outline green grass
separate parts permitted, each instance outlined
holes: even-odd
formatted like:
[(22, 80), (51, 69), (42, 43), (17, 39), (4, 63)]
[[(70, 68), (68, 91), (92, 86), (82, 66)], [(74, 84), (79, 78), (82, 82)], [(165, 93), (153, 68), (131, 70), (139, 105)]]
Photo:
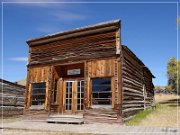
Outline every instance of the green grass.
[(124, 123), (127, 125), (130, 126), (135, 125), (139, 125), (143, 119), (144, 119), (150, 114), (154, 112), (156, 112), (162, 107), (160, 106), (162, 105), (158, 104), (157, 103), (156, 108), (155, 110), (150, 108), (150, 109), (145, 110), (141, 111), (135, 115), (135, 117)]

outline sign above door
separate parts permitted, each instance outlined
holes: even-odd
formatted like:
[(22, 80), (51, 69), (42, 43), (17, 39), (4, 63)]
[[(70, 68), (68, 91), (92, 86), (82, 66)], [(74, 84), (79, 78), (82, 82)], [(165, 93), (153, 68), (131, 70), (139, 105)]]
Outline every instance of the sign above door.
[(80, 69), (71, 69), (67, 70), (67, 75), (79, 75), (80, 73)]

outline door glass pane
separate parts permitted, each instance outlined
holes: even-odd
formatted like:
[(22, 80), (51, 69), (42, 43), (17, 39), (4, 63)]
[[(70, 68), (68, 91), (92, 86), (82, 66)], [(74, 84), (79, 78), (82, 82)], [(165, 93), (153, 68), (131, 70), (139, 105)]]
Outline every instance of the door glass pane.
[(71, 110), (72, 106), (71, 108), (72, 100), (72, 82), (66, 82), (66, 101), (65, 99), (66, 103), (66, 110)]
[(84, 81), (82, 80), (80, 81), (78, 81), (77, 90), (77, 110), (82, 110), (84, 109), (80, 106), (83, 106), (83, 102), (84, 92)]

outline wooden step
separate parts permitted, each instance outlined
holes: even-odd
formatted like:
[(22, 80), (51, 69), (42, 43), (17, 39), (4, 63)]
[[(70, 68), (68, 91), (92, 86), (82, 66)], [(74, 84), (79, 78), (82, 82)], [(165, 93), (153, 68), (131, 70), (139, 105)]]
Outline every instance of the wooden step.
[(83, 119), (83, 115), (65, 115), (59, 114), (61, 115), (58, 114), (54, 114), (56, 115), (49, 115), (48, 119), (49, 118), (70, 118), (79, 119)]
[(83, 124), (84, 122), (84, 120), (83, 115), (50, 115), (47, 119), (46, 121), (49, 123), (55, 123), (70, 124)]
[(116, 123), (121, 124), (122, 123), (120, 119), (116, 118), (112, 118), (102, 117), (95, 117), (88, 116), (84, 117), (84, 122), (87, 123), (110, 123), (108, 124)]
[(117, 112), (114, 109), (110, 108), (95, 108), (91, 109), (86, 109), (84, 112), (84, 119), (85, 123), (111, 123), (109, 124), (114, 123), (118, 123), (118, 124), (122, 123), (120, 117), (117, 116)]

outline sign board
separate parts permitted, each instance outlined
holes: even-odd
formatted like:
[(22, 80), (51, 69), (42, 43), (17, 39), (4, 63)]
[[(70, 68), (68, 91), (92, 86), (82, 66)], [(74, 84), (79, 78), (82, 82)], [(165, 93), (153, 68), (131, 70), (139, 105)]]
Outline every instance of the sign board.
[(76, 75), (80, 74), (80, 69), (69, 69), (71, 70), (67, 70), (67, 75)]

